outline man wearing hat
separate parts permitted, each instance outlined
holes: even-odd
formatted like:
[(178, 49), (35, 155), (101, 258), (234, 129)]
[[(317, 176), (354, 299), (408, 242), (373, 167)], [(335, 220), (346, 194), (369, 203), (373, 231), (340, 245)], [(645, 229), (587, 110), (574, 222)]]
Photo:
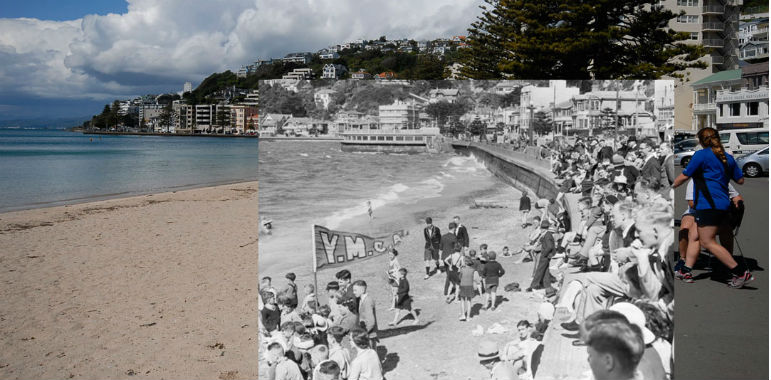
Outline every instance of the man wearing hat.
[(541, 248), (541, 252), (537, 262), (535, 272), (530, 287), (525, 291), (531, 291), (534, 289), (546, 289), (546, 297), (550, 297), (556, 294), (556, 290), (551, 286), (553, 279), (549, 270), (549, 264), (551, 259), (556, 253), (556, 246), (553, 234), (557, 226), (544, 219), (541, 223), (541, 228), (546, 230), (540, 240)]
[(490, 341), (485, 341), (480, 344), (478, 353), (480, 364), (490, 371), (490, 380), (518, 380), (516, 372), (511, 364), (500, 359), (497, 343)]

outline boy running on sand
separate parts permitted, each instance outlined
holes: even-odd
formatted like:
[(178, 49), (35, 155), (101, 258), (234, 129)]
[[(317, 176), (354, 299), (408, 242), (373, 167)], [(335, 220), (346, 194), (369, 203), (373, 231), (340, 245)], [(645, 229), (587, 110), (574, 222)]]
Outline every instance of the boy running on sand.
[(394, 326), (400, 322), (401, 311), (403, 310), (407, 311), (408, 315), (412, 316), (414, 320), (413, 325), (420, 323), (418, 317), (412, 309), (412, 298), (409, 294), (409, 283), (406, 278), (407, 269), (401, 267), (398, 272), (398, 285), (396, 305), (396, 310), (393, 321), (388, 326)]

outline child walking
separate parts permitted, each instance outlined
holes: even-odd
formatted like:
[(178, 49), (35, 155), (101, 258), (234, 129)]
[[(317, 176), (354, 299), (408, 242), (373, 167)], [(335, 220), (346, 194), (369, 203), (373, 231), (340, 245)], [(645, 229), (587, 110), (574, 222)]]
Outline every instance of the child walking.
[(400, 317), (402, 309), (403, 310), (407, 311), (407, 315), (411, 315), (414, 320), (413, 324), (415, 325), (419, 323), (418, 315), (412, 310), (412, 299), (409, 293), (409, 283), (406, 278), (407, 270), (406, 268), (400, 268), (398, 272), (398, 285), (396, 306), (396, 310), (393, 321), (388, 326), (393, 326), (399, 323), (401, 319)]

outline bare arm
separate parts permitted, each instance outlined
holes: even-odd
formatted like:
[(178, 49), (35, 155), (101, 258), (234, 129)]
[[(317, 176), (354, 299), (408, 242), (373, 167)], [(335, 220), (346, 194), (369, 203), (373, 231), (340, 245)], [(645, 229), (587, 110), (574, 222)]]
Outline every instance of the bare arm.
[[(676, 177), (673, 183), (672, 187), (675, 188), (679, 187), (681, 185), (686, 182), (691, 178), (687, 176), (686, 175), (681, 173), (678, 177)], [(742, 179), (741, 178), (743, 184), (743, 177)]]

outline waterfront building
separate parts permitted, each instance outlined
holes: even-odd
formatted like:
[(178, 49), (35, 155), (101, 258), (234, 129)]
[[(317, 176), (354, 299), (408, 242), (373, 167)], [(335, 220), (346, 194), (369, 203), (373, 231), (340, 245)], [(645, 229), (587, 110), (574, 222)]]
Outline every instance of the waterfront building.
[(767, 60), (769, 56), (768, 45), (768, 41), (767, 40), (763, 41), (749, 41), (740, 46), (740, 55), (741, 59), (748, 61), (755, 61), (765, 59)]
[(740, 44), (744, 44), (750, 41), (755, 40), (755, 41), (768, 40), (768, 26), (769, 18), (767, 17), (744, 21), (740, 21), (739, 25), (739, 29), (737, 37)]
[(730, 70), (717, 73), (693, 84), (693, 112), (692, 129), (696, 130), (706, 127), (713, 127), (718, 129), (768, 127), (768, 67), (766, 62), (746, 66), (742, 69)]
[(573, 97), (579, 95), (580, 91), (579, 87), (568, 87), (565, 80), (549, 80), (549, 87), (540, 87), (533, 85), (529, 85), (522, 87), (520, 94), (520, 124), (517, 133), (530, 133), (532, 122), (536, 112), (551, 109), (555, 103), (558, 104), (569, 100)]
[(675, 110), (674, 97), (674, 81), (667, 80), (655, 81), (655, 90), (654, 113), (656, 115), (655, 126), (658, 132), (665, 132), (671, 130), (674, 124), (674, 114)]
[(583, 133), (593, 134), (604, 128), (616, 128), (620, 131), (635, 129), (636, 131), (652, 129), (654, 127), (653, 116), (646, 105), (649, 100), (643, 91), (606, 91), (595, 90), (572, 97), (573, 105), (572, 114), (574, 131), (584, 131)]
[(183, 86), (183, 93), (190, 92), (192, 91), (192, 83), (188, 81), (189, 82), (185, 82)]
[(419, 127), (419, 114), (420, 110), (414, 101), (407, 102), (407, 101), (396, 100), (393, 104), (379, 106), (378, 111), (380, 128), (384, 130), (414, 129)]
[(568, 100), (562, 102), (555, 105), (552, 110), (553, 114), (553, 118), (556, 128), (556, 133), (559, 135), (564, 135), (573, 128), (573, 100)]

